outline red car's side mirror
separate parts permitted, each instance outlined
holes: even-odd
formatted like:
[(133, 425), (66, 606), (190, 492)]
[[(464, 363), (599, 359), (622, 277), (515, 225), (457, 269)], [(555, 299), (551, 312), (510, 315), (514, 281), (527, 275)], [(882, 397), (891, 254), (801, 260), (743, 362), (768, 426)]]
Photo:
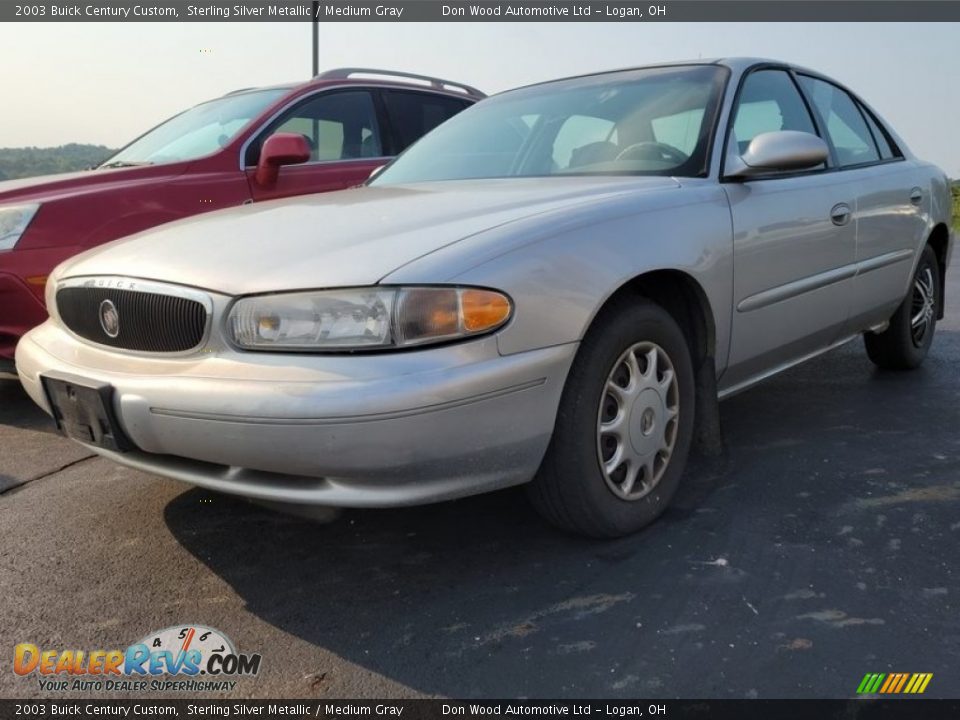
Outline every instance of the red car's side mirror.
[(256, 182), (262, 186), (271, 186), (277, 182), (280, 166), (302, 163), (308, 161), (311, 155), (311, 150), (306, 139), (301, 134), (280, 132), (274, 134), (267, 138), (262, 147), (255, 175)]

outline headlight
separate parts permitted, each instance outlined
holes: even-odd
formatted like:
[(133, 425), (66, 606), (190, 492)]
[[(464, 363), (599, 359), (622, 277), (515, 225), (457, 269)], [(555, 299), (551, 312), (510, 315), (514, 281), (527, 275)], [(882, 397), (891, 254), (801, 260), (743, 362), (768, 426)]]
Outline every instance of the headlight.
[(16, 206), (0, 206), (0, 251), (13, 249), (39, 208), (41, 204), (28, 204)]
[(486, 289), (454, 287), (372, 287), (366, 288), (277, 294), (242, 298), (233, 305), (227, 320), (227, 330), (234, 343), (241, 348), (250, 350), (347, 351), (398, 348), (465, 338), (492, 331), (506, 323), (512, 311), (511, 301), (505, 294)]

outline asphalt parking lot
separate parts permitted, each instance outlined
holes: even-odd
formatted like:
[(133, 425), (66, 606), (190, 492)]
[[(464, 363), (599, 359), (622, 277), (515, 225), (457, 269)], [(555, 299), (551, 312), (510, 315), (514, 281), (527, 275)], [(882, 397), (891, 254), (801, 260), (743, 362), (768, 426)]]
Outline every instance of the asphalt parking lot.
[[(424, 695), (483, 697), (852, 697), (865, 672), (933, 672), (926, 696), (960, 697), (960, 586), (956, 564), (960, 524), (960, 263), (955, 263), (948, 286), (948, 309), (925, 367), (912, 374), (876, 372), (857, 341), (722, 404), (727, 456), (692, 468), (674, 508), (644, 534), (615, 542), (589, 542), (558, 533), (539, 520), (518, 491), (416, 509), (352, 512), (326, 527), (114, 465), (59, 437), (14, 380), (0, 380), (0, 646), (9, 663), (15, 643), (30, 642), (49, 648), (121, 649), (157, 628), (197, 622), (225, 631), (243, 651), (263, 653), (261, 674), (238, 682), (234, 697), (408, 697)], [(35, 680), (0, 672), (0, 696), (43, 696)]]

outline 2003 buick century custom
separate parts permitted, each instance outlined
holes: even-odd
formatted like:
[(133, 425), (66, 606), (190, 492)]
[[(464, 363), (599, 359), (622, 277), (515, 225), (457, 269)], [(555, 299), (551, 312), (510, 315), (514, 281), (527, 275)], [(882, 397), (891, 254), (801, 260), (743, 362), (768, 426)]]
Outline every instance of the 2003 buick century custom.
[(916, 368), (926, 355), (943, 309), (943, 277), (951, 252), (949, 189), (943, 172), (918, 159), (866, 103), (826, 77), (774, 62), (736, 58), (611, 72), (536, 85), (487, 99), (431, 132), (361, 189), (245, 206), (166, 225), (68, 260), (52, 276), (47, 289), (52, 318), (21, 341), (15, 358), (24, 386), (67, 435), (118, 462), (206, 487), (291, 506), (370, 507), (432, 502), (527, 482), (535, 505), (559, 526), (599, 537), (635, 532), (662, 512), (678, 486), (697, 422), (708, 422), (716, 400), (862, 333), (870, 359), (883, 368)]

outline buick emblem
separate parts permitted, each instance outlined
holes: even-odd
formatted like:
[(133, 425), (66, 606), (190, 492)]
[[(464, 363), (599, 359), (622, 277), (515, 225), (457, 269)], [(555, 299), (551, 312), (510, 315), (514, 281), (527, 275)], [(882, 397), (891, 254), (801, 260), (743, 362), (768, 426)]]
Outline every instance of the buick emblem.
[(111, 338), (116, 338), (119, 333), (119, 315), (116, 307), (112, 301), (108, 299), (100, 303), (99, 312), (99, 319), (101, 327), (107, 336)]

